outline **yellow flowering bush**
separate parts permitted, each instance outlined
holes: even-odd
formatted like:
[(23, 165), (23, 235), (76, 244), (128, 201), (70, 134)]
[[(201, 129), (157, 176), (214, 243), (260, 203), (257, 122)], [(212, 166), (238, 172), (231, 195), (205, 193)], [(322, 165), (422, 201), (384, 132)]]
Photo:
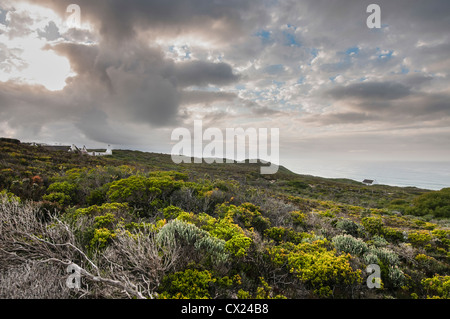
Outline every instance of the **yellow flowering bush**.
[(435, 277), (423, 279), (421, 282), (427, 293), (427, 298), (440, 299), (450, 299), (450, 276), (444, 276), (436, 275)]
[(101, 229), (96, 229), (95, 228), (93, 237), (90, 243), (90, 247), (92, 248), (96, 248), (100, 249), (106, 247), (110, 241), (116, 237), (116, 234), (112, 231), (106, 228), (99, 228)]
[(305, 242), (297, 245), (289, 244), (275, 246), (269, 249), (268, 253), (272, 261), (277, 264), (282, 265), (287, 264), (290, 272), (296, 276), (304, 283), (311, 285), (317, 295), (321, 297), (330, 297), (332, 294), (333, 287), (340, 285), (346, 286), (356, 284), (362, 282), (361, 270), (353, 270), (349, 263), (351, 256), (348, 254), (337, 256), (335, 250), (326, 250), (329, 244), (327, 240), (318, 240), (311, 243)]

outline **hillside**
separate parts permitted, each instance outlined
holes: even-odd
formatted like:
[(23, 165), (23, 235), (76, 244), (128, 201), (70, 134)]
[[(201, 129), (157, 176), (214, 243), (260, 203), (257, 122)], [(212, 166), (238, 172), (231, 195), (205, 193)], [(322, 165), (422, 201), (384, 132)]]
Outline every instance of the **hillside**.
[[(360, 182), (344, 179), (331, 179), (296, 174), (281, 166), (275, 175), (260, 175), (260, 164), (239, 163), (231, 164), (174, 164), (169, 155), (115, 149), (112, 156), (92, 157), (46, 149), (21, 143), (15, 140), (0, 139), (0, 245), (0, 298), (213, 298), (338, 298), (355, 299), (378, 298), (450, 298), (450, 268), (450, 193), (447, 189), (437, 192), (409, 187), (405, 188), (382, 185), (366, 186)], [(76, 265), (81, 278), (79, 289), (70, 289), (66, 284), (66, 267)], [(368, 265), (378, 265), (382, 282), (371, 289), (367, 285)], [(32, 291), (25, 289), (38, 277), (39, 285)], [(31, 270), (35, 277), (23, 276)]]

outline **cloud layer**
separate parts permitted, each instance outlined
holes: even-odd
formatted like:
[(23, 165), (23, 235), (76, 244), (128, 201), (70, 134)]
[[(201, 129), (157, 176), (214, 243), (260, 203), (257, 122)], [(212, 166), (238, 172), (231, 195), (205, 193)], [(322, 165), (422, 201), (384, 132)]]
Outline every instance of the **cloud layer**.
[(11, 1), (1, 0), (0, 5), (0, 68), (3, 73), (0, 83), (0, 135), (13, 135), (26, 140), (36, 139), (114, 145), (170, 152), (170, 131), (177, 126), (191, 127), (194, 119), (203, 119), (210, 127), (277, 127), (281, 129), (282, 155), (291, 159), (304, 154), (305, 149), (315, 150), (310, 156), (321, 156), (328, 152), (334, 156), (350, 157), (359, 151), (370, 159), (383, 153), (386, 158), (411, 158), (413, 152), (418, 159), (441, 159), (449, 157), (450, 115), (450, 19), (450, 3), (445, 0), (415, 1), (399, 0), (380, 0), (382, 29), (368, 29), (366, 7), (374, 1), (346, 0), (284, 0), (280, 1), (224, 0), (125, 1), (115, 0), (79, 0), (82, 26), (75, 28), (67, 26), (67, 6), (73, 1), (51, 0), (31, 0)]

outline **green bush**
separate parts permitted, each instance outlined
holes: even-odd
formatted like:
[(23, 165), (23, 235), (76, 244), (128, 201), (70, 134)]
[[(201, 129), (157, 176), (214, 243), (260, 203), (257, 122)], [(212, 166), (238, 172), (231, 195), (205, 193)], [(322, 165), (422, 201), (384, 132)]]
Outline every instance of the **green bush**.
[(207, 299), (211, 298), (210, 292), (212, 284), (216, 282), (216, 280), (208, 270), (201, 271), (193, 269), (188, 269), (182, 272), (178, 272), (165, 276), (161, 285), (159, 298), (164, 299)]
[(394, 267), (389, 267), (388, 277), (389, 281), (388, 283), (393, 287), (396, 288), (402, 287), (405, 283), (406, 278), (402, 270), (397, 266), (392, 266)]
[(248, 229), (253, 228), (260, 232), (262, 232), (270, 226), (270, 222), (267, 218), (263, 217), (260, 211), (260, 207), (254, 205), (250, 203), (244, 203), (237, 207), (233, 205), (231, 205), (228, 210), (227, 215), (233, 216), (233, 217), (237, 223)]
[(169, 175), (147, 177), (142, 175), (134, 175), (124, 179), (122, 179), (111, 183), (107, 192), (108, 199), (113, 202), (126, 202), (133, 206), (146, 210), (150, 209), (152, 202), (156, 199), (167, 200), (170, 195), (176, 190), (181, 188), (184, 183), (183, 181), (175, 180), (175, 178)]
[(393, 242), (403, 241), (405, 240), (405, 236), (402, 230), (397, 228), (388, 227), (384, 227), (384, 237), (390, 241)]
[(426, 291), (427, 295), (427, 298), (440, 299), (450, 299), (450, 276), (443, 276), (437, 275), (431, 278), (426, 278), (421, 281), (422, 285)]
[(349, 263), (350, 255), (343, 255), (337, 256), (335, 250), (326, 250), (327, 240), (318, 240), (312, 243), (303, 243), (296, 245), (290, 243), (283, 245), (275, 246), (268, 249), (268, 254), (273, 263), (279, 266), (287, 265), (289, 271), (305, 284), (311, 286), (319, 297), (332, 297), (334, 288), (338, 286), (347, 287), (362, 282), (361, 270), (353, 270)]
[(234, 236), (229, 240), (225, 243), (225, 247), (226, 251), (237, 257), (242, 257), (247, 255), (248, 250), (253, 242), (252, 239), (243, 235), (237, 235), (239, 236)]
[(90, 244), (90, 248), (95, 249), (101, 249), (106, 247), (116, 236), (115, 232), (112, 231), (106, 228), (102, 228), (98, 229), (95, 229), (94, 232), (93, 237), (91, 240)]
[(417, 197), (413, 201), (414, 207), (408, 211), (410, 213), (418, 216), (431, 215), (437, 217), (442, 217), (446, 218), (450, 217), (450, 188), (445, 188), (439, 191), (434, 191), (423, 194)]
[(359, 237), (362, 235), (364, 228), (360, 225), (349, 219), (344, 218), (339, 220), (336, 224), (336, 228), (341, 230), (345, 232), (345, 233), (353, 236), (354, 237)]
[(72, 203), (72, 199), (71, 196), (68, 195), (63, 193), (57, 192), (52, 192), (52, 193), (44, 195), (43, 198), (44, 201), (53, 202), (53, 203), (57, 203), (62, 206), (70, 205)]
[(79, 200), (77, 192), (78, 192), (78, 186), (65, 181), (66, 182), (56, 182), (50, 185), (47, 190), (47, 194), (42, 196), (43, 200), (57, 203), (63, 206), (72, 205), (77, 204)]
[(306, 214), (299, 211), (293, 211), (289, 213), (292, 219), (293, 224), (296, 226), (305, 226), (307, 216), (306, 215)]
[(114, 214), (118, 215), (121, 213), (128, 213), (130, 210), (128, 203), (106, 203), (99, 206), (96, 205), (90, 206), (86, 208), (82, 208), (76, 209), (76, 210), (72, 216), (76, 218), (80, 216), (90, 216), (92, 217), (108, 213), (116, 213)]
[(430, 243), (432, 236), (430, 232), (425, 230), (417, 230), (419, 231), (414, 231), (409, 233), (408, 235), (408, 239), (413, 245), (420, 246), (424, 246)]
[(439, 239), (439, 240), (441, 243), (440, 244), (444, 249), (449, 250), (450, 250), (450, 230), (439, 229), (435, 229), (432, 231), (432, 235)]
[(366, 231), (373, 235), (383, 235), (384, 231), (383, 226), (383, 222), (381, 217), (364, 217), (361, 221)]
[(183, 212), (184, 211), (180, 208), (176, 206), (171, 205), (163, 209), (163, 214), (164, 218), (169, 219), (176, 219), (179, 215), (179, 214)]
[(94, 219), (94, 228), (112, 228), (114, 224), (116, 221), (116, 216), (112, 213), (107, 213), (104, 215), (100, 216), (96, 216)]

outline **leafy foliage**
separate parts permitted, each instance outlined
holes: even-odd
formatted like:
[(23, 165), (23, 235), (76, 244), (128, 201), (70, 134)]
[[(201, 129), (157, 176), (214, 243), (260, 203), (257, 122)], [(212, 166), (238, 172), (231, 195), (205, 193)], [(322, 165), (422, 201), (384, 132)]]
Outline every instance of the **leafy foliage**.
[(414, 206), (410, 212), (413, 214), (418, 216), (431, 215), (438, 217), (450, 217), (450, 188), (444, 188), (443, 190), (426, 193), (415, 198), (413, 202)]

